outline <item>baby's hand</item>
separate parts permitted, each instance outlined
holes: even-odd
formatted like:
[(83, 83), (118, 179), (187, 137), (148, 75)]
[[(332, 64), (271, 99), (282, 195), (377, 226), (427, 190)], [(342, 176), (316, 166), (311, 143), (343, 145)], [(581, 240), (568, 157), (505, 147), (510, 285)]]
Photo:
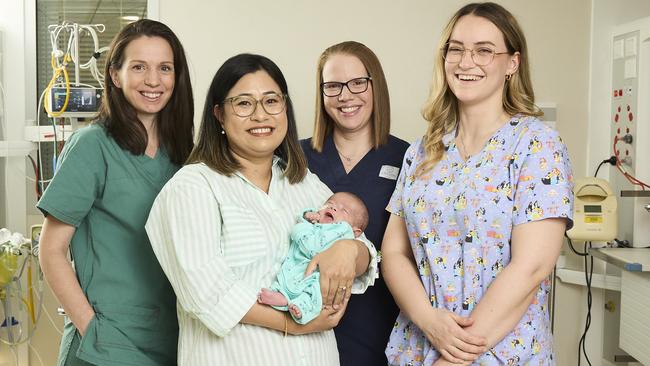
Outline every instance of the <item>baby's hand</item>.
[(319, 222), (320, 218), (320, 214), (318, 212), (308, 211), (310, 212), (305, 212), (304, 217), (306, 220), (312, 223), (315, 223)]

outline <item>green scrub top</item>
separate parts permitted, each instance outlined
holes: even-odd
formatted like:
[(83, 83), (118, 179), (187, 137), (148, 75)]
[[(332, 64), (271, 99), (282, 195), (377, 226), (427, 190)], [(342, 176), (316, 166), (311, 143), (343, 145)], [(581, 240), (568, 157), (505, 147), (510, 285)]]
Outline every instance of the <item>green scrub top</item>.
[(77, 278), (96, 315), (91, 321), (84, 336), (80, 337), (73, 323), (66, 321), (58, 365), (73, 365), (89, 363), (97, 365), (176, 365), (178, 330), (175, 295), (154, 254), (144, 228), (153, 201), (163, 186), (178, 169), (169, 159), (162, 147), (153, 159), (145, 155), (137, 156), (122, 148), (108, 135), (101, 123), (96, 123), (75, 132), (65, 144), (55, 176), (36, 206), (44, 213), (77, 228), (70, 244)]

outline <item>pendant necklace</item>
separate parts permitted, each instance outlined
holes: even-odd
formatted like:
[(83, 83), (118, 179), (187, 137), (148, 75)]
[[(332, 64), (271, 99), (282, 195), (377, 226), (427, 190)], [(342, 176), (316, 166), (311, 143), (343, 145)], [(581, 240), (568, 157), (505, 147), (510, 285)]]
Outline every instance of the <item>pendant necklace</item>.
[[(358, 160), (359, 152), (354, 153), (354, 155), (350, 156), (344, 155), (336, 144), (334, 144), (337, 151), (342, 160), (343, 163), (348, 166), (353, 166), (356, 161)], [(364, 156), (366, 154), (364, 153), (359, 156)]]
[(340, 152), (337, 147), (337, 152), (339, 153), (340, 157), (342, 157), (344, 159), (344, 163), (351, 164), (352, 164), (353, 157), (349, 157)]

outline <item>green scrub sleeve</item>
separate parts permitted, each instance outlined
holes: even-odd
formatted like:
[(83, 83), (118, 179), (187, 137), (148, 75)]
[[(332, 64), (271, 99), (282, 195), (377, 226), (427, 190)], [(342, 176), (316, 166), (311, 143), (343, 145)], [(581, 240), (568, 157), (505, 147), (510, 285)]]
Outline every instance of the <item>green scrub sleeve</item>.
[(101, 138), (104, 133), (102, 128), (87, 128), (76, 131), (67, 141), (58, 161), (58, 167), (52, 180), (47, 187), (43, 195), (37, 204), (37, 208), (41, 210), (45, 216), (50, 215), (67, 224), (77, 227), (90, 210), (95, 200), (100, 196), (104, 182), (106, 167), (101, 148)]

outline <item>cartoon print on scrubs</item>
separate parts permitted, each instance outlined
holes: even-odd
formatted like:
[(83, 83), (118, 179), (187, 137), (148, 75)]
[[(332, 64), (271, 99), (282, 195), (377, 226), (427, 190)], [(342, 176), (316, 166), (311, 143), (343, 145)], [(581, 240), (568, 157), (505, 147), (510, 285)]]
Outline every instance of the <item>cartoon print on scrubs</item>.
[[(443, 138), (446, 153), (438, 164), (421, 178), (416, 178), (415, 174), (418, 164), (425, 158), (421, 140), (416, 141), (407, 151), (402, 171), (395, 191), (387, 209), (394, 214), (405, 218), (410, 241), (424, 288), (434, 307), (441, 307), (468, 317), (491, 283), (510, 261), (510, 241), (513, 225), (554, 217), (572, 218), (572, 179), (567, 150), (557, 133), (534, 117), (515, 116), (495, 133), (481, 152), (463, 161), (453, 141), (455, 130)], [(552, 342), (547, 307), (549, 281), (545, 280), (540, 286), (532, 303), (518, 325), (493, 349), (498, 360), (489, 352), (481, 356), (474, 364), (479, 365), (513, 364), (547, 365), (552, 363)], [(440, 357), (420, 330), (401, 313), (391, 334), (386, 353), (392, 365), (429, 365)]]

